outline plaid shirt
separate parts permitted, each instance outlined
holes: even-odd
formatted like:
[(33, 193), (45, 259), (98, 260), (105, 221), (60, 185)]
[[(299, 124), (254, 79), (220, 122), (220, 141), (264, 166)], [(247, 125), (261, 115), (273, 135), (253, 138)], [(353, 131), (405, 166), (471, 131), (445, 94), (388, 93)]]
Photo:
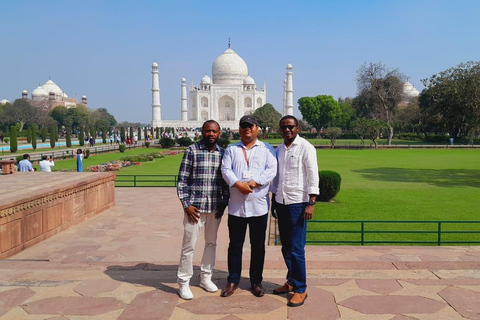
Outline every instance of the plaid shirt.
[(229, 188), (222, 177), (221, 170), (221, 166), (224, 150), (216, 144), (214, 151), (210, 152), (202, 141), (187, 147), (179, 170), (177, 188), (177, 194), (182, 204), (183, 208), (193, 205), (201, 211), (199, 212), (207, 213), (216, 212), (220, 203), (227, 206), (229, 198)]

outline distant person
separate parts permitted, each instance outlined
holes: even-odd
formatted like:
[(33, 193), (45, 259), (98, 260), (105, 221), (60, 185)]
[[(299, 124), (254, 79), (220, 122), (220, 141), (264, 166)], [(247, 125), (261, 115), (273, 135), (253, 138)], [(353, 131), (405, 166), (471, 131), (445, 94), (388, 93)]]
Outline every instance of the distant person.
[(47, 155), (43, 155), (42, 157), (42, 161), (39, 162), (40, 170), (42, 172), (51, 172), (51, 167), (53, 167), (55, 165), (52, 156), (51, 155), (47, 161)]
[(190, 280), (193, 275), (193, 259), (195, 245), (201, 229), (204, 229), (205, 246), (203, 252), (200, 269), (200, 287), (209, 292), (218, 292), (218, 287), (211, 281), (213, 270), (215, 265), (217, 232), (229, 198), (229, 187), (222, 178), (221, 167), (224, 150), (217, 144), (220, 134), (220, 126), (215, 120), (208, 120), (203, 125), (202, 131), (203, 139), (197, 143), (190, 146), (186, 149), (179, 171), (177, 189), (178, 196), (182, 204), (184, 213), (183, 217), (184, 233), (177, 277), (177, 281), (179, 285), (179, 294), (182, 299), (188, 300), (192, 299), (193, 295), (189, 287)]
[(23, 160), (20, 161), (18, 165), (18, 171), (23, 172), (33, 172), (34, 170), (30, 161), (30, 155), (28, 154), (24, 154), (23, 156)]
[(77, 172), (83, 172), (83, 163), (84, 155), (82, 149), (78, 149), (76, 155), (76, 160)]
[(137, 145), (138, 141), (138, 136), (136, 135), (134, 135), (134, 145)]
[(452, 137), (448, 140), (450, 141), (450, 145), (454, 145), (454, 138)]
[(94, 145), (95, 140), (94, 139), (92, 136), (90, 136), (89, 141), (90, 147), (93, 147)]
[(278, 172), (272, 184), (272, 216), (278, 219), (278, 225), (282, 247), (282, 252), (287, 269), (286, 284), (273, 290), (273, 294), (286, 294), (290, 292), (294, 293), (288, 302), (288, 306), (295, 307), (303, 305), (307, 295), (305, 251), (307, 220), (312, 219), (316, 202), (316, 198), (319, 193), (319, 182), (317, 158), (316, 151), (313, 145), (298, 135), (299, 130), (298, 121), (293, 115), (286, 115), (279, 122), (280, 132), (285, 141), (276, 149), (276, 156), (278, 163)]
[(109, 136), (110, 144), (111, 146), (113, 143), (113, 138), (114, 140), (113, 135), (111, 135)]

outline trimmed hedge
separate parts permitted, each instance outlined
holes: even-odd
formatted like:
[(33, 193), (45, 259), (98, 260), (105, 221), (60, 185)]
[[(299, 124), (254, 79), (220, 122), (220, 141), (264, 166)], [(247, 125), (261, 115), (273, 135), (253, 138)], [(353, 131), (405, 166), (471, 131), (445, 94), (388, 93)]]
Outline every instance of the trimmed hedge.
[(319, 172), (319, 183), (320, 193), (317, 197), (317, 201), (327, 202), (333, 199), (337, 195), (340, 190), (341, 184), (341, 177), (339, 173), (332, 171), (324, 170)]

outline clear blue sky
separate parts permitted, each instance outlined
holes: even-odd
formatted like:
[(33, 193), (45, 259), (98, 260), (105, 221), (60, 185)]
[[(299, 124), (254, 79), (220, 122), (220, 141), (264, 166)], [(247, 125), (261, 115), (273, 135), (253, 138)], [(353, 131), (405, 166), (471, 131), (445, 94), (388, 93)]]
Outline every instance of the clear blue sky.
[(423, 88), (420, 80), (467, 60), (480, 60), (480, 0), (444, 0), (362, 1), (358, 0), (304, 1), (209, 1), (119, 1), (88, 0), (84, 1), (28, 1), (0, 0), (0, 38), (2, 42), (0, 53), (0, 100), (5, 98), (13, 102), (24, 88), (30, 93), (50, 78), (71, 97), (87, 95), (90, 108), (106, 108), (120, 121), (149, 123), (151, 119), (151, 65), (154, 60), (159, 63), (162, 112), (162, 119), (180, 119), (180, 79), (185, 76), (188, 85), (198, 83), (205, 74), (211, 75), (211, 67), (215, 59), (226, 49), (230, 37), (233, 49), (246, 61), (250, 74), (260, 88), (267, 81), (267, 99), (277, 110), (282, 111), (282, 92), (286, 65), (290, 62), (294, 68), (294, 102), (301, 97), (327, 94), (336, 97), (356, 96), (356, 72), (362, 63), (383, 61), (388, 67), (399, 68), (420, 92)]

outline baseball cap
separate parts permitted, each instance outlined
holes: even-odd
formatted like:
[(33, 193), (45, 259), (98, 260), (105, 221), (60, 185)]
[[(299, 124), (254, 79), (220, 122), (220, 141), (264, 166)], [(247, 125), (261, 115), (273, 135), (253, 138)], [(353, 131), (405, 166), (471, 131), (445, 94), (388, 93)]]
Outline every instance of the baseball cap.
[(240, 126), (243, 123), (249, 123), (247, 124), (257, 125), (258, 127), (258, 122), (256, 118), (250, 115), (246, 115), (242, 117), (239, 122)]

